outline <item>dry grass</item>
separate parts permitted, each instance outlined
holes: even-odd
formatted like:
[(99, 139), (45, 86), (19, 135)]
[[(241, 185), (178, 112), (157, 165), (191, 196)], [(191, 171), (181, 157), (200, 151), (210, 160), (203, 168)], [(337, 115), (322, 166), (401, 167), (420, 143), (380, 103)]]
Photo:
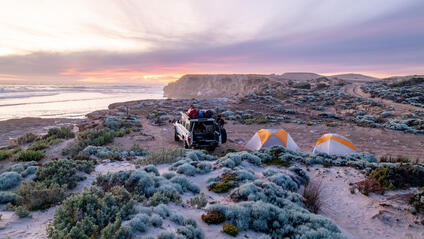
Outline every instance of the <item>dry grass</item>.
[(320, 209), (322, 205), (322, 201), (320, 197), (320, 196), (322, 189), (322, 183), (323, 182), (320, 181), (316, 182), (308, 182), (305, 186), (302, 196), (303, 196), (303, 201), (305, 205), (306, 208), (313, 213), (317, 213)]
[(150, 164), (157, 165), (159, 164), (174, 163), (178, 157), (182, 157), (185, 156), (185, 149), (181, 148), (175, 148), (173, 149), (163, 149), (157, 152), (153, 152), (148, 155), (144, 158), (136, 161), (135, 163), (137, 164), (146, 165)]

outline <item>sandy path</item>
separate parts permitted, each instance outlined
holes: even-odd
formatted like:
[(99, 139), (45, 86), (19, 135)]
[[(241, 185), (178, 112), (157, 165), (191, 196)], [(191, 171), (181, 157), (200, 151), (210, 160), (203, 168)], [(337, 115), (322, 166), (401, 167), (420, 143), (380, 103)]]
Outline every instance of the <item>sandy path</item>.
[(423, 225), (415, 225), (413, 216), (408, 210), (406, 202), (399, 203), (391, 198), (394, 194), (400, 195), (406, 192), (399, 191), (391, 192), (384, 195), (378, 195), (372, 194), (368, 197), (358, 192), (352, 194), (349, 189), (349, 183), (362, 180), (364, 177), (357, 169), (346, 167), (334, 167), (326, 169), (319, 166), (313, 166), (308, 173), (312, 181), (321, 182), (322, 187), (321, 198), (323, 202), (322, 208), (320, 213), (332, 219), (349, 238), (361, 239), (371, 238), (391, 238), (396, 239), (400, 238), (415, 239), (424, 238), (424, 234)]
[(364, 92), (361, 88), (361, 84), (353, 83), (354, 84), (349, 84), (344, 87), (345, 93), (355, 96), (360, 97), (368, 98), (379, 101), (386, 105), (391, 105), (395, 106), (396, 110), (409, 111), (413, 111), (422, 110), (422, 108), (407, 104), (403, 104), (397, 103), (393, 101), (381, 98), (371, 98), (370, 94)]

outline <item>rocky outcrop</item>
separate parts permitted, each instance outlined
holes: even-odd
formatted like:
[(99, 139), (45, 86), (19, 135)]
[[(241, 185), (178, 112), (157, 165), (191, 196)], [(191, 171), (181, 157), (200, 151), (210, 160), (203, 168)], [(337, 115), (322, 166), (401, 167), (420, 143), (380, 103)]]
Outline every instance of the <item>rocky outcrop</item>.
[(219, 74), (217, 75), (185, 75), (175, 82), (170, 83), (164, 87), (164, 96), (170, 98), (202, 98), (225, 97), (248, 94), (258, 91), (259, 89), (273, 84), (277, 84), (281, 77), (276, 75), (237, 74)]

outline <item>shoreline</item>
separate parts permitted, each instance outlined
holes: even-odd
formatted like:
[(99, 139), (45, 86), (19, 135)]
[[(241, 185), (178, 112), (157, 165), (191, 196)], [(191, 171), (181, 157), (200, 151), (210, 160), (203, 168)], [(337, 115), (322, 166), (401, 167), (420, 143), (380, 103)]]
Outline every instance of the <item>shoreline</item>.
[(61, 126), (67, 126), (74, 125), (83, 120), (83, 119), (54, 118), (53, 118), (26, 117), (23, 118), (0, 121), (0, 135), (2, 136), (0, 139), (0, 147), (7, 147), (10, 139), (16, 138), (26, 133), (32, 132), (38, 134), (42, 134), (46, 133), (49, 128)]

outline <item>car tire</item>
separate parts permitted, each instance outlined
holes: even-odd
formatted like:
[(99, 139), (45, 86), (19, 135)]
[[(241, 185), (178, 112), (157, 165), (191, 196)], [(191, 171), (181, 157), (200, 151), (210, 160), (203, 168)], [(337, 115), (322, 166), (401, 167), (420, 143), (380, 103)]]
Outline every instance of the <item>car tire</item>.
[(220, 132), (221, 130), (221, 141), (222, 143), (226, 143), (227, 139), (227, 134), (225, 128), (221, 128)]
[(174, 128), (175, 132), (174, 135), (174, 139), (176, 142), (180, 141), (180, 139), (178, 135), (177, 130), (178, 129)]

